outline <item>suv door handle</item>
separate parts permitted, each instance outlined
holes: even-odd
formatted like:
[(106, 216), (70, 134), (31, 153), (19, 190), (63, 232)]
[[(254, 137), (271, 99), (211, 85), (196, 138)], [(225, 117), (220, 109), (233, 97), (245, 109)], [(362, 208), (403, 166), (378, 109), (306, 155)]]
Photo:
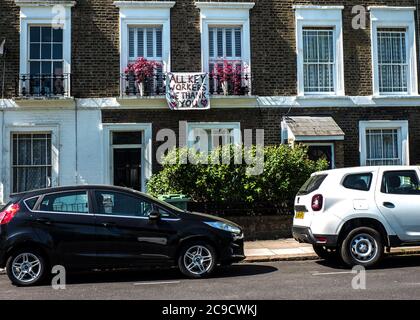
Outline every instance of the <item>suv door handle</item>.
[(106, 228), (108, 228), (115, 227), (116, 225), (116, 223), (110, 222), (105, 222), (101, 224), (103, 225), (102, 226)]
[(51, 225), (52, 223), (50, 219), (46, 218), (37, 218), (36, 221), (40, 223), (46, 224), (47, 225)]
[(388, 208), (392, 208), (390, 209), (395, 208), (395, 205), (393, 203), (389, 202), (383, 202), (383, 206), (387, 207)]

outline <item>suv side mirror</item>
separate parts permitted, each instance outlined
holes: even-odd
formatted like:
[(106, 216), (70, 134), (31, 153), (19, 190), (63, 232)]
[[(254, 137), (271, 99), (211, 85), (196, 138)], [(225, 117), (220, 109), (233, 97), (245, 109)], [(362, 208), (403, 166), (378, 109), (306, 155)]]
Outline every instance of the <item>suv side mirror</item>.
[(155, 221), (160, 219), (161, 215), (158, 209), (153, 209), (151, 213), (149, 215), (149, 220)]

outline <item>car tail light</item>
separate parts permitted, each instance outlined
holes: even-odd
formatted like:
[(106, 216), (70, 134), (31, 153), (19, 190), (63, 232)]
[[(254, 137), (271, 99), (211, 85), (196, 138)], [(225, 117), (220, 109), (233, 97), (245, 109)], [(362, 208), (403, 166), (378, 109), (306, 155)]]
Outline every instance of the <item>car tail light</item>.
[(0, 212), (0, 225), (6, 224), (10, 222), (18, 212), (19, 212), (20, 208), (19, 204), (15, 203), (17, 204), (12, 204), (5, 209), (4, 211)]
[(320, 211), (322, 209), (323, 203), (323, 196), (319, 194), (312, 196), (312, 198), (311, 207), (313, 211)]

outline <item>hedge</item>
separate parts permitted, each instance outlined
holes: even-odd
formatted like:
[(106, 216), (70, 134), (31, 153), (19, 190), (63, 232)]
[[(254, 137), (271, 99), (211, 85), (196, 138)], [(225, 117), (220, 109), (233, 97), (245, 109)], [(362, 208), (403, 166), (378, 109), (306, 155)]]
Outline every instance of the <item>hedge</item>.
[[(292, 147), (285, 145), (266, 146), (262, 149), (256, 147), (246, 148), (231, 146), (225, 146), (217, 148), (207, 155), (192, 149), (182, 148), (172, 149), (164, 158), (162, 164), (162, 170), (152, 176), (148, 183), (148, 192), (155, 196), (166, 194), (185, 194), (193, 201), (203, 205), (203, 209), (212, 213), (229, 214), (229, 210), (242, 209), (238, 214), (279, 213), (291, 212), (294, 197), (301, 186), (313, 172), (326, 169), (328, 165), (324, 159), (314, 162), (307, 157), (307, 147), (300, 145)], [(251, 166), (243, 161), (239, 164), (235, 164), (235, 156), (244, 158), (254, 156), (260, 151), (260, 161), (256, 161)], [(256, 164), (262, 165), (260, 172), (250, 170)], [(180, 159), (185, 159), (189, 156), (193, 163), (184, 164)], [(213, 161), (218, 160), (218, 164)]]

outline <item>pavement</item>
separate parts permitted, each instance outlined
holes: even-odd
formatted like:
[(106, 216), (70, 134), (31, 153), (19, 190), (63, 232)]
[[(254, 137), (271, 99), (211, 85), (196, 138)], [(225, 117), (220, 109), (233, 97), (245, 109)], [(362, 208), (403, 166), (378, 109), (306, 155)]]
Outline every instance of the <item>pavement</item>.
[[(279, 261), (285, 261), (308, 260), (318, 259), (318, 257), (313, 250), (310, 244), (299, 243), (293, 239), (280, 239), (276, 240), (245, 242), (245, 252), (246, 258), (245, 262), (256, 262)], [(412, 247), (392, 248), (390, 253), (387, 254), (390, 255), (420, 254), (420, 246), (410, 246)]]

